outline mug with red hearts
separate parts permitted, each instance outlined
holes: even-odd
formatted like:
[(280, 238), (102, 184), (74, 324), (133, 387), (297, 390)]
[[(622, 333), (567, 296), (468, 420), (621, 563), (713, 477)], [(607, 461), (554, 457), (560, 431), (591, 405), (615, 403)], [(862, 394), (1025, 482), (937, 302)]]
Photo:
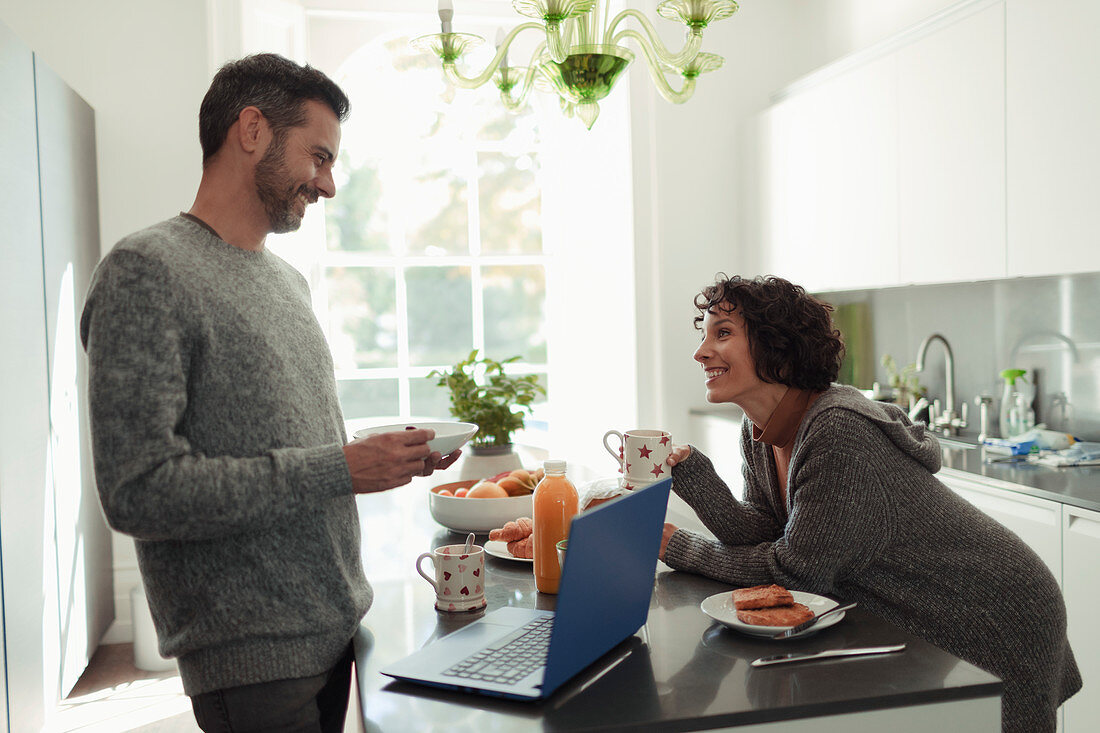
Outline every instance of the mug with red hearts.
[[(477, 610), (486, 607), (485, 590), (484, 548), (474, 544), (468, 552), (464, 544), (440, 546), (431, 552), (421, 554), (416, 561), (417, 572), (431, 584), (436, 592), (436, 610), (447, 612), (459, 612)], [(431, 559), (435, 570), (434, 579), (424, 572), (421, 566), (424, 559)]]

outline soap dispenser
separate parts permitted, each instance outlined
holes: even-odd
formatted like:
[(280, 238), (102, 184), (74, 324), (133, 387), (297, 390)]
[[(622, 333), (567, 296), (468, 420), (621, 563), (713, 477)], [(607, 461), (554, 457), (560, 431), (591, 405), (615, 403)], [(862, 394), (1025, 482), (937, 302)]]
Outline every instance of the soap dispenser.
[(1035, 424), (1035, 417), (1032, 402), (1034, 398), (1034, 391), (1027, 383), (1024, 369), (1005, 369), (999, 374), (1004, 380), (1004, 390), (1000, 406), (999, 427), (1002, 438), (1011, 438), (1031, 430)]

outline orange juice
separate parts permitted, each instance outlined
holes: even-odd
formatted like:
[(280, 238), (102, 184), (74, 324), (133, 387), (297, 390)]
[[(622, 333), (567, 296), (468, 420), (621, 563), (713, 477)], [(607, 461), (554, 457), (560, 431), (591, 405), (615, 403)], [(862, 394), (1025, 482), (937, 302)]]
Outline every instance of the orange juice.
[(534, 571), (536, 586), (539, 592), (554, 594), (558, 592), (561, 573), (556, 546), (559, 541), (567, 539), (571, 520), (578, 510), (578, 496), (575, 486), (565, 477), (566, 462), (561, 460), (546, 460), (544, 464), (544, 477), (536, 487), (533, 497), (533, 518)]

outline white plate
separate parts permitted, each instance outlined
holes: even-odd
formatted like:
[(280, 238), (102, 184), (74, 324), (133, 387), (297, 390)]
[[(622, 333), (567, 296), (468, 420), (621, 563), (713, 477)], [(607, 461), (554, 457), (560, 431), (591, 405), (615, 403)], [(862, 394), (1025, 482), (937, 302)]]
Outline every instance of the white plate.
[[(706, 615), (732, 629), (751, 636), (769, 638), (791, 627), (787, 626), (763, 626), (746, 624), (737, 618), (731, 590), (705, 598), (700, 604), (700, 608)], [(836, 601), (826, 597), (802, 591), (791, 591), (794, 601), (806, 605), (816, 616), (839, 605)], [(846, 612), (840, 612), (792, 638), (799, 638), (810, 635), (838, 623), (844, 616)]]
[(533, 559), (516, 557), (509, 552), (507, 548), (507, 543), (500, 541), (487, 541), (484, 545), (484, 549), (486, 553), (495, 557), (503, 559), (526, 563), (533, 563)]
[(495, 557), (502, 559), (525, 563), (533, 563), (533, 559), (517, 557), (511, 554), (507, 547), (507, 543), (500, 541), (487, 541), (483, 546), (486, 553)]
[(479, 429), (477, 425), (470, 423), (450, 421), (414, 421), (363, 428), (354, 432), (354, 438), (359, 439), (380, 433), (393, 432), (416, 428), (431, 428), (435, 433), (436, 437), (428, 442), (430, 449), (447, 455), (465, 444)]

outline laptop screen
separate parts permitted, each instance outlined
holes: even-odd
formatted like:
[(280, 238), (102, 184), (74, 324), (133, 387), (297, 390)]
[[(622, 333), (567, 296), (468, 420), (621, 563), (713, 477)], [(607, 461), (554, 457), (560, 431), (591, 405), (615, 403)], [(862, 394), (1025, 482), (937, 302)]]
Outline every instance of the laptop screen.
[(572, 521), (567, 552), (557, 601), (550, 656), (543, 681), (543, 689), (553, 689), (638, 630), (646, 621), (653, 589), (657, 558), (672, 479), (667, 478), (577, 516)]

